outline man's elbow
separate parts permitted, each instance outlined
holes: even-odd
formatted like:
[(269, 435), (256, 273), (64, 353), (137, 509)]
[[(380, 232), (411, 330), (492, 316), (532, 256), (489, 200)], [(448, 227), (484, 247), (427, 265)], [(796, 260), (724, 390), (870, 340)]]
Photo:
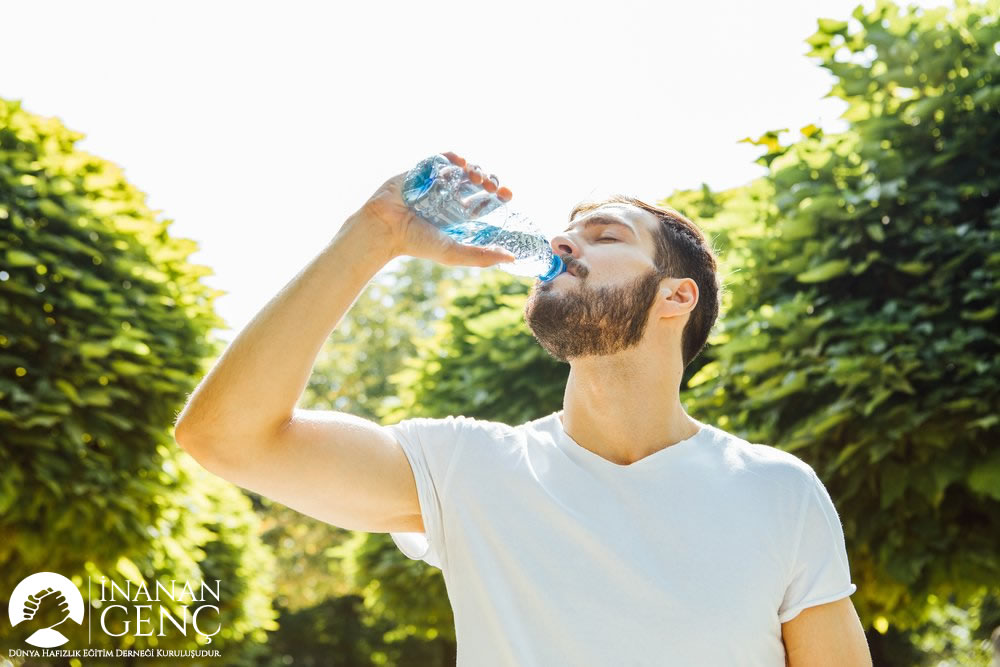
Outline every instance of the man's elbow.
[(182, 422), (178, 422), (174, 428), (174, 439), (178, 446), (206, 469), (210, 469), (210, 466), (214, 467), (214, 464), (210, 462), (210, 450), (208, 446), (208, 439), (203, 436), (199, 436), (197, 432), (187, 426), (182, 426)]
[(205, 468), (218, 474), (216, 469), (225, 458), (227, 453), (226, 446), (220, 439), (218, 435), (213, 435), (189, 422), (179, 419), (174, 428), (174, 439), (178, 446)]
[(189, 423), (179, 418), (174, 425), (174, 439), (181, 448), (190, 453), (191, 448), (194, 447), (196, 433)]

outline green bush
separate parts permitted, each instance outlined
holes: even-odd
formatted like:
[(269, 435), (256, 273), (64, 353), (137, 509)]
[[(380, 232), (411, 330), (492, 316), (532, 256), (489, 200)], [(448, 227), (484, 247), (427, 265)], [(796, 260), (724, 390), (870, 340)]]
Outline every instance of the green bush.
[(858, 594), (853, 597), (865, 620), (884, 626), (886, 617), (905, 629), (926, 620), (929, 594), (963, 607), (1000, 580), (1000, 414), (998, 307), (1000, 303), (1000, 180), (995, 149), (1000, 143), (1000, 62), (995, 51), (1000, 40), (999, 2), (913, 13), (882, 1), (867, 15), (859, 6), (853, 32), (847, 22), (820, 19), (811, 54), (838, 78), (831, 93), (848, 101), (849, 131), (827, 136), (810, 125), (793, 145), (781, 146), (768, 135), (755, 142), (769, 147), (761, 162), (770, 170), (760, 188), (773, 192), (769, 208), (747, 206), (744, 192), (725, 203), (755, 212), (738, 244), (743, 267), (733, 284), (732, 310), (711, 342), (714, 360), (688, 380), (692, 409), (755, 441), (768, 442), (800, 456), (816, 468), (841, 511)]
[[(207, 333), (222, 323), (212, 309), (216, 292), (198, 282), (209, 270), (186, 262), (196, 243), (167, 236), (168, 221), (158, 221), (145, 203), (145, 195), (128, 183), (117, 166), (74, 149), (82, 135), (65, 128), (57, 119), (38, 117), (23, 110), (19, 102), (0, 100), (0, 505), (0, 588), (6, 596), (22, 578), (42, 569), (62, 573), (86, 589), (87, 579), (160, 579), (223, 580), (223, 632), (213, 640), (213, 647), (235, 652), (246, 638), (261, 640), (273, 617), (269, 600), (271, 552), (261, 546), (249, 502), (235, 488), (205, 474), (172, 440), (173, 419), (219, 345)], [(197, 648), (192, 639), (163, 637), (158, 647)], [(112, 638), (97, 634), (92, 645), (126, 646), (132, 637)], [(72, 639), (86, 638), (86, 628), (71, 627), (66, 634)], [(137, 639), (135, 646), (156, 645), (154, 637)]]

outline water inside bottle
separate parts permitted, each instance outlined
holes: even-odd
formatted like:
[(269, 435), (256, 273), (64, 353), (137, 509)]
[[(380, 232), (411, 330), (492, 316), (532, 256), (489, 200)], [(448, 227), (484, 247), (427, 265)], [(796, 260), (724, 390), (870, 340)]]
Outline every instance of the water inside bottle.
[(563, 264), (558, 257), (553, 258), (553, 254), (545, 238), (536, 234), (501, 227), (479, 219), (452, 225), (442, 231), (462, 243), (479, 246), (495, 246), (503, 248), (515, 255), (515, 261), (502, 264), (504, 269), (513, 274), (528, 277), (540, 277), (553, 272), (552, 277), (563, 270)]

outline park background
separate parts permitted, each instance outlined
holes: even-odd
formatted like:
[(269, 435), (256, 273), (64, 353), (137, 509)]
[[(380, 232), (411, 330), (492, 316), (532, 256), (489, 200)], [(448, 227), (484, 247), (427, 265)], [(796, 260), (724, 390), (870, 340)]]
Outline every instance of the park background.
[[(213, 643), (232, 665), (454, 665), (454, 627), (440, 571), (402, 556), (386, 534), (358, 533), (323, 524), (213, 477), (175, 445), (172, 424), (187, 397), (235, 334), (307, 262), (382, 181), (435, 151), (454, 150), (495, 172), (515, 192), (514, 203), (552, 232), (578, 200), (617, 190), (677, 208), (700, 224), (719, 253), (725, 290), (723, 312), (707, 348), (684, 373), (681, 397), (689, 414), (745, 438), (793, 452), (816, 469), (841, 513), (856, 591), (854, 596), (877, 665), (987, 665), (990, 632), (1000, 624), (1000, 422), (997, 383), (1000, 240), (1000, 2), (909, 5), (832, 2), (671, 9), (644, 3), (586, 4), (558, 12), (541, 6), (395, 5), (348, 14), (307, 5), (165, 5), (26, 3), (5, 8), (7, 55), (0, 78), (0, 603), (27, 574), (50, 569), (75, 579), (223, 580), (223, 630)], [(519, 424), (559, 408), (568, 367), (549, 358), (531, 337), (520, 314), (531, 283), (496, 270), (462, 269), (406, 259), (393, 262), (370, 284), (321, 351), (300, 408), (340, 410), (389, 424), (406, 417), (459, 414)], [(91, 646), (198, 648), (192, 638), (127, 636)], [(16, 629), (2, 624), (0, 651), (23, 645)]]

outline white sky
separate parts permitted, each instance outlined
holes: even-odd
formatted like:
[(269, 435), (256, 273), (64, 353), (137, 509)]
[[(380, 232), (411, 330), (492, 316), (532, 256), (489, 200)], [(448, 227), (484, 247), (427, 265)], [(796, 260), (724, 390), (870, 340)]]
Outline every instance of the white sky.
[(774, 129), (815, 124), (830, 132), (844, 130), (842, 101), (827, 97), (832, 78), (805, 54), (818, 17), (846, 20), (858, 2), (843, 0), (732, 2), (402, 2), (57, 2), (33, 0), (3, 3), (0, 95), (86, 135), (76, 147), (116, 163), (162, 217), (174, 220), (169, 233), (198, 241), (201, 249), (190, 258), (215, 270), (204, 282), (228, 293), (216, 300), (217, 310), (231, 328), (217, 333), (229, 341), (321, 248), (387, 177), (404, 171), (430, 153), (453, 150), (494, 173), (515, 193), (511, 208), (524, 211), (553, 233), (577, 201), (615, 190), (653, 202), (680, 188), (740, 186), (765, 172), (754, 160), (764, 150), (738, 141)]

